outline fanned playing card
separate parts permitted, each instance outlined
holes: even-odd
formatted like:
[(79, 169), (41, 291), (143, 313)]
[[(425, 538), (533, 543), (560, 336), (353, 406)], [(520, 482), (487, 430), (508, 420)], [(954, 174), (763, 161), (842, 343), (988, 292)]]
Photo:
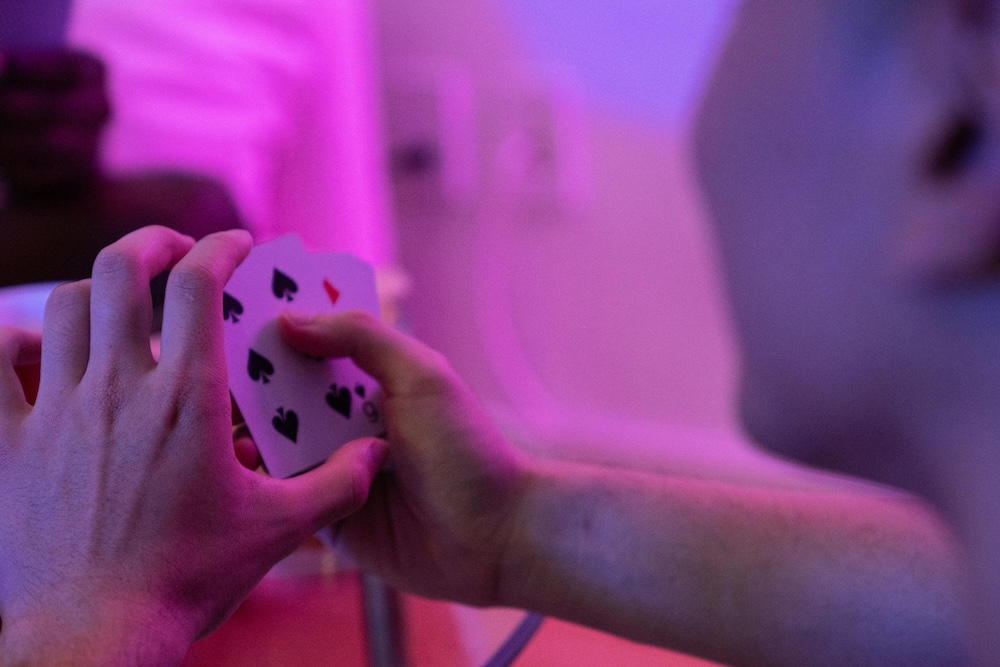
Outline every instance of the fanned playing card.
[(381, 415), (381, 391), (376, 382), (348, 359), (315, 359), (294, 351), (279, 338), (276, 319), (283, 310), (292, 309), (306, 313), (335, 312), (360, 309), (378, 315), (373, 267), (350, 255), (341, 253), (307, 254), (297, 237), (291, 234), (255, 247), (234, 274), (224, 290), (223, 301), (226, 355), (231, 392), (260, 451), (265, 468), (272, 476), (284, 478), (300, 474), (324, 462), (339, 446), (359, 437), (380, 435), (385, 431)]

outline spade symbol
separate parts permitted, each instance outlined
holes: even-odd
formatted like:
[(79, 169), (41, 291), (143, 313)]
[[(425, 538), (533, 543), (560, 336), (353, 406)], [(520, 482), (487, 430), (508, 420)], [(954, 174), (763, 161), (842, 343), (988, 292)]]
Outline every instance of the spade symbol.
[(272, 282), (272, 291), (275, 297), (289, 302), (293, 301), (295, 295), (298, 291), (297, 283), (293, 279), (276, 268), (273, 273)]
[(286, 410), (283, 408), (277, 408), (277, 414), (272, 420), (272, 425), (276, 431), (294, 443), (297, 441), (298, 426), (299, 424), (297, 414), (292, 410)]
[(364, 398), (365, 396), (366, 390), (364, 386), (365, 385), (359, 384), (355, 386), (355, 392), (359, 397)]
[(223, 292), (223, 308), (224, 320), (231, 321), (235, 324), (239, 322), (240, 318), (244, 311), (243, 305), (236, 299), (227, 293)]
[(269, 360), (250, 348), (247, 369), (250, 377), (253, 381), (268, 384), (270, 380), (270, 375), (274, 374), (274, 366)]
[(330, 387), (330, 391), (326, 396), (326, 400), (330, 407), (347, 419), (350, 419), (352, 403), (352, 397), (350, 391), (345, 387), (339, 387), (335, 384)]

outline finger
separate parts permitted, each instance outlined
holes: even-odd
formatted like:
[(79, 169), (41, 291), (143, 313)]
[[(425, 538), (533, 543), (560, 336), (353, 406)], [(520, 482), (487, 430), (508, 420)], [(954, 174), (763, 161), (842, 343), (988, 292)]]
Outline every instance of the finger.
[(285, 480), (272, 480), (289, 515), (304, 518), (311, 534), (348, 516), (362, 507), (366, 502), (371, 485), (387, 458), (388, 446), (385, 441), (374, 438), (364, 438), (347, 443), (331, 456), (325, 463), (303, 475)]
[(171, 271), (166, 290), (161, 347), (161, 364), (172, 368), (182, 364), (208, 369), (224, 368), (222, 290), (236, 268), (248, 254), (252, 244), (252, 237), (241, 229), (207, 235)]
[(233, 439), (234, 451), (237, 459), (242, 466), (250, 470), (256, 470), (261, 464), (260, 454), (255, 442), (252, 438), (245, 424), (239, 424), (233, 427)]
[(194, 246), (194, 240), (165, 227), (151, 226), (130, 233), (101, 251), (94, 263), (91, 291), (91, 331), (90, 364), (103, 367), (116, 362), (127, 364), (137, 363), (148, 368), (154, 365), (149, 343), (153, 313), (150, 289), (150, 282), (153, 277), (175, 265)]
[(25, 414), (30, 406), (20, 379), (14, 366), (23, 366), (39, 362), (41, 351), (41, 340), (39, 336), (22, 330), (9, 327), (0, 327), (0, 415)]
[(91, 282), (87, 280), (57, 286), (49, 296), (46, 303), (43, 324), (41, 367), (39, 396), (62, 391), (77, 386), (86, 371), (90, 347), (90, 316)]
[(305, 317), (291, 313), (283, 313), (279, 320), (279, 331), (286, 342), (295, 349), (311, 356), (326, 357), (349, 357), (362, 369), (378, 381), (389, 395), (403, 395), (425, 390), (451, 376), (450, 367), (441, 355), (419, 342), (399, 332), (366, 312), (355, 311), (336, 315), (323, 314), (310, 317)]

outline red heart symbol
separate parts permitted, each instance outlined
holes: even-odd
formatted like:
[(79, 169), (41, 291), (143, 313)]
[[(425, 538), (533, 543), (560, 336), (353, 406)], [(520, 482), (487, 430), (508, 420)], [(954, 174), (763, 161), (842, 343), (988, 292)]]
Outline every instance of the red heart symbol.
[(340, 293), (328, 280), (324, 279), (323, 284), (325, 290), (333, 305), (335, 305), (339, 299)]

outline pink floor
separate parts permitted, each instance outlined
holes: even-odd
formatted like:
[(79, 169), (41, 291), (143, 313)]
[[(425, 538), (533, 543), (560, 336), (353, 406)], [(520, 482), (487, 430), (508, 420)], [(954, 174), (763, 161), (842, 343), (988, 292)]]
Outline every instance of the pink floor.
[[(367, 667), (367, 659), (361, 609), (360, 584), (356, 575), (348, 573), (331, 576), (318, 575), (293, 578), (273, 577), (266, 579), (225, 625), (212, 635), (195, 645), (185, 662), (185, 667), (264, 667), (329, 665)], [(549, 619), (515, 665), (522, 667), (633, 665), (673, 667), (693, 667), (707, 663), (646, 646), (639, 645), (584, 628)], [(470, 667), (483, 658), (472, 656), (456, 621), (455, 608), (450, 605), (407, 596), (403, 598), (402, 610), (405, 625), (407, 662), (410, 667)]]

